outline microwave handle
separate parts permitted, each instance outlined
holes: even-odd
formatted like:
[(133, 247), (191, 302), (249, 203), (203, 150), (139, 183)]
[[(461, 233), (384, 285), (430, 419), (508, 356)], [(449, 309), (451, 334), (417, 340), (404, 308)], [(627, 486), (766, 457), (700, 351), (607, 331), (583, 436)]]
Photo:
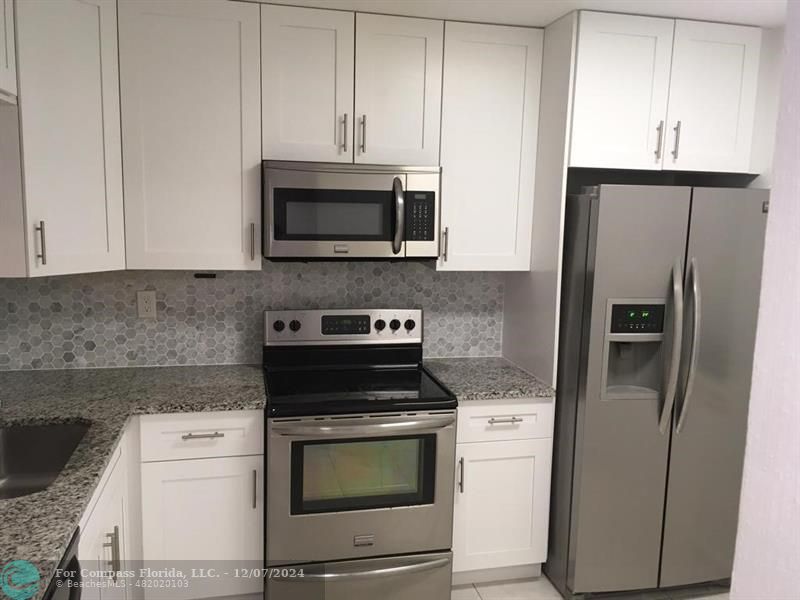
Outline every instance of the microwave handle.
[(395, 212), (395, 219), (396, 227), (392, 244), (392, 250), (394, 254), (399, 254), (401, 250), (403, 241), (405, 237), (405, 209), (404, 192), (402, 182), (399, 177), (395, 177), (393, 181), (393, 192)]

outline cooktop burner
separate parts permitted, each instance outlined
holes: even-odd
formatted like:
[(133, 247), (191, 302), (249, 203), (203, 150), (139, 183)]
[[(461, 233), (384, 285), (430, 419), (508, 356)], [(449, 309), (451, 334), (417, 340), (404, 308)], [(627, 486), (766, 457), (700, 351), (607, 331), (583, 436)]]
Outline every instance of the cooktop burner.
[(418, 310), (315, 310), (311, 311), (266, 311), (265, 318), (264, 370), (268, 400), (267, 413), (269, 417), (278, 417), (452, 409), (458, 405), (455, 396), (422, 365), (422, 313)]

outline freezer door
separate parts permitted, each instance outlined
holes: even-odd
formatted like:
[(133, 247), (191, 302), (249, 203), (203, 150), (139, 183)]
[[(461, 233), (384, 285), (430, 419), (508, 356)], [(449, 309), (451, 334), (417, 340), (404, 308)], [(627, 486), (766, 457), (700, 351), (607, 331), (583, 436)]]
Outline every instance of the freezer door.
[(682, 264), (685, 253), (691, 190), (687, 187), (655, 187), (603, 185), (593, 203), (587, 257), (587, 301), (592, 304), (583, 334), (589, 340), (585, 356), (576, 368), (583, 370), (578, 390), (570, 540), (567, 585), (573, 593), (628, 590), (657, 587), (669, 442), (669, 426), (663, 431), (658, 427), (665, 395), (646, 394), (624, 398), (602, 397), (605, 335), (608, 299), (659, 299), (667, 305), (664, 346), (650, 357), (665, 371), (672, 341), (673, 285), (671, 274), (676, 262)]
[[(660, 585), (666, 587), (730, 578), (733, 561), (759, 297), (768, 194), (766, 190), (695, 188), (693, 193), (687, 263), (695, 263), (687, 270), (684, 356), (673, 425)], [(696, 345), (691, 344), (697, 326)], [(696, 365), (691, 369), (693, 352)]]

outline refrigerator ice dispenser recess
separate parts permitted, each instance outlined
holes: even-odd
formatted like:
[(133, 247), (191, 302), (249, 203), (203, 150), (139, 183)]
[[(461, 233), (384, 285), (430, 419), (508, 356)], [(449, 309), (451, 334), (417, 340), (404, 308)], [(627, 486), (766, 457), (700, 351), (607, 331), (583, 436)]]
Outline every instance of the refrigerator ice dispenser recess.
[(664, 334), (665, 302), (660, 300), (609, 299), (608, 303), (604, 345), (603, 378), (601, 393), (601, 400), (646, 400), (659, 399), (664, 385)]

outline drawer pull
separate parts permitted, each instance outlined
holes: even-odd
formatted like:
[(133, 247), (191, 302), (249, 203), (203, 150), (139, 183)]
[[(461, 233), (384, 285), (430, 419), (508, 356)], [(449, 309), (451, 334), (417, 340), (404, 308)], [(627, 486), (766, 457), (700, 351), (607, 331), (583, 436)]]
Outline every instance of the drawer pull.
[(489, 425), (504, 424), (515, 424), (523, 421), (523, 418), (514, 416), (509, 418), (498, 418), (492, 417), (488, 419)]
[(212, 433), (198, 434), (191, 433), (185, 434), (181, 436), (184, 441), (203, 439), (207, 439), (222, 438), (225, 434), (217, 431)]

